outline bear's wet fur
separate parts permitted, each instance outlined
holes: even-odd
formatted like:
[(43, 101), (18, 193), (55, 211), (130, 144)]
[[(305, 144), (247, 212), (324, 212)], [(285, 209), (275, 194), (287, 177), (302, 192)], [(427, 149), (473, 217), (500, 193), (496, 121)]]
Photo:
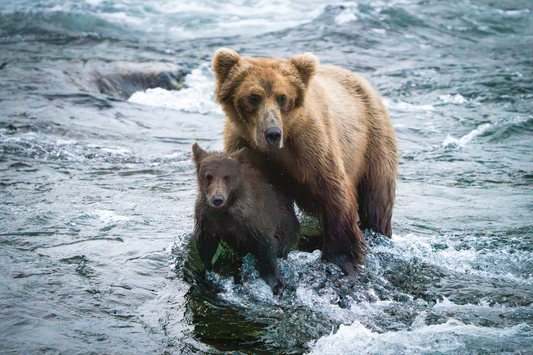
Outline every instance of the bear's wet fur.
[(252, 168), (246, 161), (246, 147), (231, 155), (219, 152), (206, 152), (196, 142), (193, 146), (193, 160), (196, 166), (199, 190), (195, 206), (195, 228), (194, 235), (199, 255), (207, 270), (212, 270), (212, 261), (220, 242), (224, 242), (242, 257), (249, 253), (257, 259), (256, 267), (262, 279), (272, 288), (277, 284), (278, 274), (277, 257), (285, 257), (297, 245), (298, 239), (299, 223), (296, 217), (292, 200), (276, 192), (271, 185), (265, 182), (258, 171)]
[(300, 209), (318, 219), (324, 232), (323, 258), (337, 264), (349, 277), (356, 278), (367, 249), (360, 229), (370, 228), (389, 237), (392, 235), (391, 220), (394, 202), (398, 159), (395, 134), (388, 114), (379, 95), (366, 80), (354, 73), (336, 66), (319, 65), (318, 58), (311, 53), (296, 55), (289, 59), (241, 57), (232, 49), (222, 48), (216, 52), (212, 63), (216, 81), (215, 98), (226, 114), (224, 137), (225, 151), (230, 154), (248, 147), (248, 158), (253, 167), (259, 170), (265, 178), (284, 194), (294, 200)]

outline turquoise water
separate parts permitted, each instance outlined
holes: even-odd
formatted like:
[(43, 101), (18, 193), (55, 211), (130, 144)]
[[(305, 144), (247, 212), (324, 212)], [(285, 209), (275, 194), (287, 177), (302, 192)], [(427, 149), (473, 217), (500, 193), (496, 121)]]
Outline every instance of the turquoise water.
[[(0, 335), (0, 347), (5, 354), (200, 353), (432, 354), (529, 353), (533, 345), (533, 13), (530, 1), (364, 1), (329, 4), (324, 1), (228, 1), (222, 2), (158, 1), (0, 1)], [(366, 232), (371, 249), (357, 284), (345, 280), (335, 266), (320, 261), (318, 251), (294, 251), (280, 265), (284, 286), (276, 295), (255, 276), (252, 259), (244, 263), (242, 285), (216, 274), (196, 275), (186, 268), (187, 246), (192, 229), (196, 184), (190, 146), (196, 141), (208, 149), (222, 149), (223, 115), (212, 98), (213, 80), (208, 64), (216, 48), (226, 45), (244, 55), (289, 57), (309, 50), (324, 63), (340, 65), (367, 78), (380, 91), (398, 137), (400, 161), (392, 240)]]

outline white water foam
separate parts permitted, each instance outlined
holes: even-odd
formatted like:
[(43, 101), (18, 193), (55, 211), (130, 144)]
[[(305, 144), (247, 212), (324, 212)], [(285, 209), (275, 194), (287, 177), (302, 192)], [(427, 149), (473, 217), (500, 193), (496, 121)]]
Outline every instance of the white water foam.
[(385, 108), (389, 109), (406, 112), (434, 111), (435, 109), (436, 108), (432, 105), (414, 105), (403, 101), (399, 101), (395, 102), (387, 99), (383, 99), (383, 104), (387, 107)]
[(240, 284), (236, 285), (232, 277), (225, 278), (213, 272), (207, 272), (208, 280), (223, 287), (224, 292), (219, 293), (219, 297), (228, 302), (241, 307), (248, 308), (255, 308), (258, 304), (273, 305), (278, 304), (271, 289), (259, 276), (256, 271), (254, 277), (244, 281)]
[(354, 21), (357, 21), (358, 17), (356, 14), (357, 13), (356, 9), (352, 8), (346, 8), (335, 17), (335, 22), (339, 25)]
[(103, 223), (108, 224), (113, 224), (122, 222), (130, 220), (131, 218), (129, 217), (117, 215), (114, 211), (104, 210), (96, 210), (92, 212), (89, 214), (98, 217)]
[[(448, 104), (460, 105), (469, 101), (459, 94), (452, 95), (448, 94), (446, 95), (439, 95), (439, 102), (432, 104), (427, 104), (417, 105), (408, 103), (400, 100), (394, 101), (387, 99), (383, 99), (383, 103), (387, 109), (394, 110), (402, 112), (414, 112), (435, 111), (437, 110), (435, 106), (438, 106)], [(374, 32), (380, 33), (380, 30), (374, 28)]]
[(426, 326), (424, 322), (425, 313), (422, 313), (415, 321), (411, 330), (405, 330), (396, 332), (376, 333), (357, 322), (349, 326), (341, 325), (337, 333), (322, 338), (311, 344), (312, 349), (311, 354), (408, 354), (461, 353), (474, 353), (472, 346), (478, 349), (482, 347), (512, 351), (516, 349), (526, 349), (528, 340), (533, 333), (530, 327), (524, 324), (504, 329), (480, 327), (472, 325), (468, 325), (454, 319), (450, 319), (444, 324)]
[[(169, 15), (169, 18), (175, 19), (176, 25), (167, 28), (173, 33), (185, 38), (192, 38), (217, 36), (251, 35), (280, 30), (311, 21), (322, 13), (323, 7), (329, 3), (322, 0), (300, 1), (289, 2), (278, 0), (262, 0), (250, 2), (240, 0), (226, 1), (215, 1), (215, 0), (200, 2), (189, 0), (175, 0), (164, 2), (151, 2), (153, 7), (159, 12)], [(153, 20), (149, 24), (149, 31), (157, 32), (162, 30), (157, 21)], [(199, 22), (200, 14), (204, 21)], [(151, 17), (155, 14), (149, 13)]]
[(532, 116), (526, 117), (522, 116), (518, 116), (513, 119), (499, 122), (482, 124), (467, 134), (460, 138), (456, 138), (449, 134), (447, 135), (442, 144), (442, 148), (459, 148), (464, 146), (472, 142), (472, 140), (478, 136), (482, 135), (489, 131), (496, 130), (500, 127), (508, 125), (519, 125), (524, 123), (532, 119)]
[(462, 147), (469, 143), (476, 137), (483, 134), (487, 131), (492, 128), (493, 124), (482, 124), (472, 131), (464, 136), (460, 138), (455, 138), (449, 134), (446, 137), (442, 144), (443, 148), (457, 148)]
[[(522, 265), (530, 264), (532, 256), (531, 252), (515, 250), (477, 250), (473, 248), (465, 249), (457, 248), (463, 241), (454, 241), (448, 236), (428, 236), (409, 234), (404, 236), (394, 234), (390, 245), (373, 247), (372, 253), (388, 253), (404, 260), (409, 261), (415, 258), (432, 265), (438, 265), (457, 272), (481, 276), (481, 277), (502, 279), (525, 285), (533, 285), (533, 275), (526, 276), (520, 272)], [(444, 249), (434, 249), (435, 244), (449, 246)]]
[(445, 104), (449, 104), (447, 103), (459, 105), (464, 103), (468, 101), (468, 100), (463, 97), (462, 95), (458, 94), (454, 95), (448, 94), (447, 95), (443, 95), (439, 96), (439, 100), (443, 102)]
[[(309, 344), (313, 354), (410, 354), (444, 352), (449, 353), (471, 353), (480, 346), (512, 352), (527, 349), (531, 342), (532, 328), (526, 325), (503, 328), (490, 327), (484, 328), (459, 322), (453, 314), (471, 314), (498, 313), (506, 309), (506, 305), (493, 304), (489, 299), (482, 299), (476, 304), (456, 304), (445, 298), (431, 307), (422, 299), (409, 298), (408, 308), (412, 307), (411, 302), (425, 308), (414, 320), (411, 325), (400, 322), (391, 317), (391, 311), (395, 312), (405, 306), (404, 301), (380, 300), (372, 288), (341, 296), (339, 289), (349, 290), (343, 282), (339, 268), (321, 260), (319, 250), (311, 253), (296, 251), (289, 254), (287, 260), (279, 260), (280, 274), (287, 284), (294, 285), (295, 291), (288, 298), (274, 294), (253, 268), (253, 262), (246, 261), (242, 274), (243, 282), (236, 285), (231, 277), (223, 277), (211, 272), (206, 273), (208, 280), (224, 290), (218, 296), (230, 304), (264, 315), (280, 307), (301, 307), (323, 315), (337, 324), (342, 324), (338, 331)], [(448, 236), (422, 236), (410, 234), (405, 236), (395, 235), (388, 243), (374, 246), (368, 258), (381, 254), (392, 254), (397, 258), (409, 261), (415, 258), (427, 263), (461, 272), (479, 273), (488, 278), (506, 278), (522, 284), (532, 284), (528, 281), (508, 272), (531, 257), (531, 253), (516, 251), (511, 254), (504, 251), (457, 250), (456, 245), (464, 241), (455, 241)], [(447, 323), (435, 325), (426, 325), (427, 313), (442, 314)], [(393, 331), (386, 329), (379, 321), (389, 319), (399, 326), (399, 330)], [(367, 264), (369, 268), (376, 267), (374, 274), (378, 279), (383, 270), (378, 262), (375, 266)], [(433, 248), (435, 243), (448, 245), (447, 249)], [(475, 271), (477, 265), (481, 265), (484, 270)], [(340, 297), (347, 301), (341, 306)]]
[(214, 94), (215, 84), (209, 63), (204, 63), (198, 68), (193, 70), (190, 74), (185, 77), (185, 82), (188, 87), (177, 91), (171, 90), (167, 90), (160, 88), (148, 89), (144, 92), (140, 91), (133, 94), (128, 100), (130, 102), (155, 107), (160, 107), (194, 113), (218, 115), (224, 115), (219, 105), (214, 102)]
[(288, 2), (281, 0), (258, 0), (254, 1), (234, 0), (219, 1), (215, 0), (208, 0), (200, 2), (192, 0), (171, 0), (167, 1), (147, 0), (116, 0), (112, 2), (100, 0), (70, 1), (51, 0), (43, 3), (37, 8), (30, 2), (22, 2), (18, 4), (7, 3), (9, 6), (0, 3), (0, 13), (6, 13), (18, 11), (25, 12), (62, 12), (68, 14), (84, 13), (101, 19), (114, 25), (124, 26), (128, 30), (138, 31), (143, 36), (158, 36), (169, 37), (175, 40), (208, 37), (214, 37), (244, 35), (251, 36), (297, 26), (311, 21), (320, 15), (330, 2), (323, 0), (296, 0)]

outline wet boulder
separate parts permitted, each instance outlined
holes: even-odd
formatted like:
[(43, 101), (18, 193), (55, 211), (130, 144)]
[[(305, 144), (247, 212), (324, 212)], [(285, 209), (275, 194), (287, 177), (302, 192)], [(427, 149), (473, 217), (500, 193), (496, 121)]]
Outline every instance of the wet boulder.
[(115, 62), (115, 63), (103, 65), (94, 69), (94, 80), (99, 92), (105, 95), (118, 99), (127, 99), (135, 92), (158, 87), (169, 90), (178, 90), (186, 86), (182, 79), (190, 72), (179, 65), (168, 63), (146, 63), (124, 62)]

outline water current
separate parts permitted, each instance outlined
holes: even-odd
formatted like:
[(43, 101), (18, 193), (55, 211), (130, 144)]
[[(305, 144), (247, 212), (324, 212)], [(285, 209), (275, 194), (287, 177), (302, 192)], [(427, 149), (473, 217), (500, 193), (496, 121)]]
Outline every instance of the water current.
[[(446, 354), (533, 353), (533, 4), (528, 0), (382, 0), (333, 3), (317, 0), (156, 1), (152, 0), (0, 0), (0, 353), (5, 354), (361, 354)], [(191, 144), (198, 141), (205, 149), (222, 149), (223, 114), (213, 100), (213, 77), (208, 65), (215, 50), (224, 45), (244, 55), (288, 57), (311, 50), (323, 63), (339, 65), (365, 77), (378, 89), (389, 111), (398, 139), (400, 161), (392, 240), (366, 231), (365, 236), (371, 248), (357, 283), (346, 280), (338, 268), (320, 260), (319, 250), (298, 250), (279, 262), (283, 286), (275, 293), (256, 275), (253, 259), (244, 259), (242, 284), (220, 275), (191, 270), (188, 249), (197, 186), (191, 158)]]

